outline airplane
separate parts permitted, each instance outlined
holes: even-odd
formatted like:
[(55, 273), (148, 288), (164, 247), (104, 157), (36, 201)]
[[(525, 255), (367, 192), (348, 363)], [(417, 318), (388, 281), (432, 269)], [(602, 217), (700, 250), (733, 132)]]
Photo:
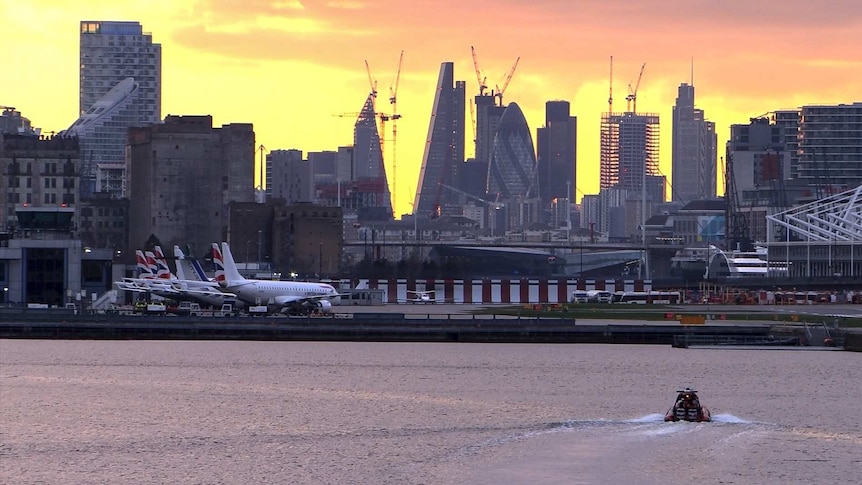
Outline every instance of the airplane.
[[(188, 299), (193, 299), (209, 305), (220, 307), (226, 303), (235, 303), (236, 295), (222, 290), (217, 283), (210, 281), (204, 276), (204, 280), (196, 279), (185, 279), (184, 275), (176, 276), (171, 273), (165, 257), (160, 247), (156, 246), (153, 252), (136, 250), (137, 266), (139, 273), (138, 278), (125, 278), (121, 281), (114, 282), (118, 289), (154, 295), (161, 298), (169, 298), (177, 300)], [(185, 259), (180, 250), (178, 259)], [(178, 262), (178, 273), (183, 269)], [(180, 249), (175, 245), (175, 254)]]
[(405, 300), (400, 300), (399, 303), (434, 303), (439, 301), (431, 296), (437, 291), (433, 290), (426, 291), (412, 290), (407, 290), (407, 293), (414, 295), (413, 297)]
[(245, 305), (238, 300), (235, 294), (223, 290), (218, 283), (208, 278), (197, 260), (186, 258), (179, 246), (174, 245), (174, 251), (177, 269), (177, 279), (174, 286), (189, 296), (206, 304), (216, 307), (221, 307), (225, 304), (229, 303), (235, 306)]
[(323, 283), (247, 279), (239, 273), (227, 242), (223, 242), (220, 249), (218, 243), (212, 244), (214, 262), (216, 266), (215, 279), (224, 291), (229, 291), (248, 304), (258, 306), (265, 305), (274, 311), (291, 314), (331, 313), (333, 304), (339, 304), (341, 295), (332, 285)]

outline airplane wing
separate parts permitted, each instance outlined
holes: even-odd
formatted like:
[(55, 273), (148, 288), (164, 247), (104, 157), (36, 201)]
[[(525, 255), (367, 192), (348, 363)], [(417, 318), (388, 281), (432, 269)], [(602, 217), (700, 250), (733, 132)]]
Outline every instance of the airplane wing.
[(224, 292), (217, 290), (210, 290), (202, 288), (197, 289), (183, 289), (178, 291), (182, 294), (202, 296), (215, 296), (232, 297), (236, 297), (236, 294), (228, 292)]

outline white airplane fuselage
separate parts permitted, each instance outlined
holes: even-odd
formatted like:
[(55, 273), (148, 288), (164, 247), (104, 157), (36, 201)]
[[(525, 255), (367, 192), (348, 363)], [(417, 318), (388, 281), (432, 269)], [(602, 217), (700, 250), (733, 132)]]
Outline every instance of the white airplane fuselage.
[(327, 297), (332, 304), (338, 304), (340, 298), (335, 288), (328, 284), (320, 283), (256, 280), (242, 280), (240, 281), (228, 281), (225, 287), (226, 291), (236, 294), (238, 298), (251, 305), (262, 305), (273, 304), (286, 306), (297, 300), (319, 297)]

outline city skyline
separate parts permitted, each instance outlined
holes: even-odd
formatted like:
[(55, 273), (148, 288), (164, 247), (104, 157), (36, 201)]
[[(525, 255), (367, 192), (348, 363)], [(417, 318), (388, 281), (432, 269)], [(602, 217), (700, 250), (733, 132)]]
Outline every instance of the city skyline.
[[(567, 100), (578, 123), (576, 200), (598, 191), (601, 114), (608, 111), (609, 57), (614, 56), (614, 111), (624, 111), (628, 83), (634, 84), (640, 64), (647, 63), (638, 94), (638, 112), (657, 112), (661, 118), (660, 173), (671, 177), (671, 112), (680, 82), (692, 82), (697, 89), (697, 104), (717, 126), (719, 154), (728, 138), (730, 126), (766, 112), (817, 104), (853, 103), (862, 91), (862, 49), (856, 37), (862, 28), (862, 11), (854, 1), (831, 1), (827, 7), (794, 0), (750, 3), (737, 1), (708, 4), (686, 1), (607, 2), (582, 5), (575, 2), (482, 2), (391, 5), (387, 2), (242, 2), (202, 1), (191, 6), (156, 0), (144, 8), (104, 1), (87, 2), (86, 6), (37, 0), (0, 8), (7, 65), (15, 66), (2, 81), (2, 104), (14, 106), (45, 133), (65, 129), (78, 117), (78, 29), (82, 20), (137, 21), (163, 48), (161, 115), (212, 115), (214, 124), (253, 123), (258, 144), (268, 149), (333, 150), (352, 143), (354, 120), (335, 115), (354, 110), (370, 91), (364, 60), (379, 83), (378, 109), (386, 110), (390, 84), (394, 82), (399, 52), (405, 50), (398, 95), (398, 186), (395, 216), (410, 212), (417, 185), (439, 63), (454, 61), (455, 80), (465, 80), (468, 102), (480, 91), (469, 49), (473, 44), (490, 88), (502, 84), (515, 59), (521, 57), (504, 102), (517, 102), (524, 112), (532, 137), (543, 124), (545, 101)], [(385, 143), (386, 173), (392, 175), (391, 143)], [(471, 157), (474, 149), (468, 128), (464, 151)], [(627, 35), (607, 35), (616, 30)]]

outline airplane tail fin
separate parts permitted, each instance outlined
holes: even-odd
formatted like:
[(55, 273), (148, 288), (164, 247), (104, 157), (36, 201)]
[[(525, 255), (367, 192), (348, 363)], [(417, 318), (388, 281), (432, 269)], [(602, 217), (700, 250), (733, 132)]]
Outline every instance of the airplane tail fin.
[(145, 251), (144, 254), (146, 263), (152, 278), (156, 278), (158, 274), (158, 268), (155, 256), (153, 252), (149, 251)]
[(143, 250), (136, 250), (136, 266), (139, 278), (146, 279), (152, 278), (148, 264), (145, 256)]
[(229, 246), (227, 242), (223, 242), (222, 245), (222, 253), (221, 253), (226, 280), (231, 281), (241, 281), (246, 280), (238, 271)]
[(173, 279), (170, 269), (168, 265), (167, 260), (160, 246), (154, 246), (154, 252), (155, 260), (157, 267), (157, 271), (156, 276), (160, 279)]
[(196, 274), (198, 279), (202, 281), (209, 281), (209, 277), (207, 276), (200, 263), (197, 259), (187, 260), (191, 267), (192, 271)]
[(220, 247), (218, 243), (212, 243), (212, 252), (213, 262), (215, 266), (215, 281), (222, 286), (226, 286), (227, 282), (223, 256)]
[(176, 259), (176, 275), (179, 280), (189, 280), (185, 272), (185, 267), (186, 262), (184, 254), (177, 244), (173, 247), (174, 251), (174, 255)]

